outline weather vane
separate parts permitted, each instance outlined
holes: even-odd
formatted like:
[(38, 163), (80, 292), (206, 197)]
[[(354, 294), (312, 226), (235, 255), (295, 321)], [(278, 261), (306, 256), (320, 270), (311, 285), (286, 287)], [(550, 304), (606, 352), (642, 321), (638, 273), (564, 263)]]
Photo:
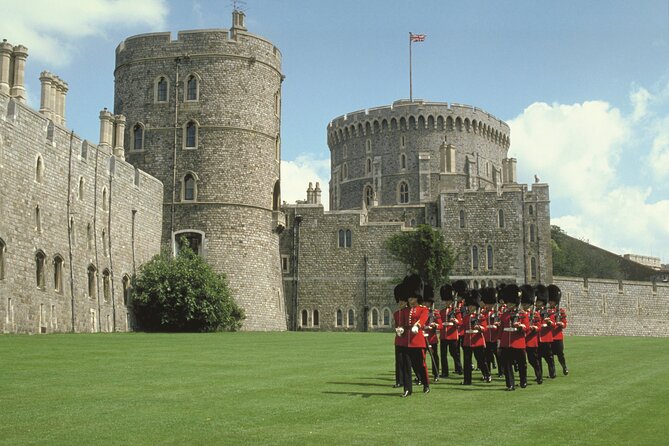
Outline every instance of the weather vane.
[(246, 1), (242, 0), (231, 0), (231, 4), (234, 11), (244, 11), (244, 9), (246, 5)]

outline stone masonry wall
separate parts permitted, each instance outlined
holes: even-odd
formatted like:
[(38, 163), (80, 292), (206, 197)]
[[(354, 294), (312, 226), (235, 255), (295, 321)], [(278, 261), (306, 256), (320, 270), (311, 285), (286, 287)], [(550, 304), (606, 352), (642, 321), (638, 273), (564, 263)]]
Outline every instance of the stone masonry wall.
[[(162, 218), (162, 183), (113, 155), (109, 147), (97, 146), (82, 140), (67, 129), (51, 122), (43, 115), (0, 94), (0, 230), (0, 237), (6, 245), (4, 256), (4, 278), (0, 280), (0, 332), (11, 333), (126, 331), (133, 327), (124, 297), (123, 282), (131, 277), (138, 267), (160, 251), (160, 222)], [(39, 251), (45, 255), (44, 287), (37, 286), (36, 255)], [(62, 282), (56, 290), (55, 269), (58, 259), (62, 259)], [(88, 267), (95, 268), (93, 294), (88, 293)], [(39, 157), (43, 166), (42, 178), (37, 178), (36, 168)], [(103, 277), (105, 270), (110, 274), (105, 288)], [(39, 224), (35, 216), (39, 206)]]

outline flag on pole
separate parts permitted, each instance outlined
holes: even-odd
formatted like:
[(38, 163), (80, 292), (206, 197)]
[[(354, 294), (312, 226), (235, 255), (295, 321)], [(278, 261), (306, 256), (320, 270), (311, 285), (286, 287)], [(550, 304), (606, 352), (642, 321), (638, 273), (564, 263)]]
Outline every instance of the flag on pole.
[(410, 38), (411, 42), (421, 42), (425, 41), (426, 35), (424, 34), (414, 34), (410, 33)]

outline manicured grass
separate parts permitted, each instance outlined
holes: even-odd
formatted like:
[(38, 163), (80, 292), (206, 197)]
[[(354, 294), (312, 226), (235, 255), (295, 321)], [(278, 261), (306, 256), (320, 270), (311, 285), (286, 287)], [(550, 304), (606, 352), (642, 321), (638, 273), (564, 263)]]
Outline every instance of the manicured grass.
[(665, 444), (669, 436), (669, 339), (608, 337), (568, 338), (564, 343), (571, 374), (507, 393), (502, 380), (462, 387), (457, 376), (433, 384), (431, 394), (423, 395), (418, 387), (412, 398), (400, 399), (400, 390), (394, 389), (392, 334), (364, 333), (284, 333), (156, 334), (94, 334), (27, 336), (0, 336), (0, 444), (14, 445), (173, 444), (181, 445), (242, 444), (365, 444), (399, 444), (572, 445)]

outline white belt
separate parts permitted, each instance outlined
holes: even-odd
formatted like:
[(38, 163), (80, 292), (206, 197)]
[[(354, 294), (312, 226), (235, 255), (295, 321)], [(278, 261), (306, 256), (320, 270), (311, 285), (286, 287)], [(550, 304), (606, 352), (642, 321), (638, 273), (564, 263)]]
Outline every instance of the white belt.
[(513, 332), (517, 331), (517, 329), (513, 327), (505, 327), (504, 330), (506, 332)]
[(542, 327), (546, 327), (549, 325), (545, 324), (542, 324)]
[(470, 334), (475, 333), (479, 333), (479, 330), (466, 330), (465, 333), (469, 333)]

